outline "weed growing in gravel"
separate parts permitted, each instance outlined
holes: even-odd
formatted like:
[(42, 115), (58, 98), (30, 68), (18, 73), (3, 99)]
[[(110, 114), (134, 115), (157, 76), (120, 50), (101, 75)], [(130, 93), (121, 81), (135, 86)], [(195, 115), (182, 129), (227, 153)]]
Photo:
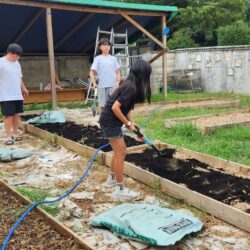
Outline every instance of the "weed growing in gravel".
[[(40, 189), (28, 189), (20, 187), (18, 187), (17, 190), (19, 193), (29, 198), (32, 202), (36, 202), (45, 200), (49, 195), (47, 193)], [(47, 212), (53, 216), (55, 216), (59, 213), (58, 202), (55, 203), (46, 205), (41, 205), (41, 208), (45, 210)]]

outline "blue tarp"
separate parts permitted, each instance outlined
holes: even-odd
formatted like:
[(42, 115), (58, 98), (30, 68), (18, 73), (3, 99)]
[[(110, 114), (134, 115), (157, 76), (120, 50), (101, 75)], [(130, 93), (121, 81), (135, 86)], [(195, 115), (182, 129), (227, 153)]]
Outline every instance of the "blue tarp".
[(19, 149), (12, 149), (0, 148), (0, 161), (6, 162), (13, 161), (19, 159), (25, 158), (30, 156), (34, 153), (32, 151)]

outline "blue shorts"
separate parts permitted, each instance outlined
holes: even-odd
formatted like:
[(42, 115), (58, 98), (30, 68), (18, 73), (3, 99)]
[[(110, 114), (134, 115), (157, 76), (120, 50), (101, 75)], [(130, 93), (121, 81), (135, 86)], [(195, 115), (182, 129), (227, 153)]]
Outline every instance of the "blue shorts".
[(1, 109), (3, 116), (13, 116), (18, 113), (22, 113), (23, 111), (23, 101), (21, 100), (16, 100), (12, 101), (6, 101), (0, 102), (1, 106)]
[(124, 136), (123, 135), (121, 127), (104, 127), (102, 124), (101, 126), (102, 130), (105, 138), (110, 139), (120, 137)]

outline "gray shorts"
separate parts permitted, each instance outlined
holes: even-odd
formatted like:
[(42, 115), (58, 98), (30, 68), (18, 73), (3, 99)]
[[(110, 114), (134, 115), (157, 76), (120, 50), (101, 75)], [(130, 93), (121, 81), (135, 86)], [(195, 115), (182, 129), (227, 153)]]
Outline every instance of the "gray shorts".
[(115, 89), (114, 87), (108, 87), (106, 88), (98, 88), (98, 102), (100, 107), (104, 107), (106, 103), (106, 102), (110, 96), (111, 96)]

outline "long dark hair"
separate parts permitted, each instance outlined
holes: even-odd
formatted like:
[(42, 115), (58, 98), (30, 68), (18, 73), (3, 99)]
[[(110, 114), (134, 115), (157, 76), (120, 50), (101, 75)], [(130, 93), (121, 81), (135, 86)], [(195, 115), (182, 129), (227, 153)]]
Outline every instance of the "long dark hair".
[(124, 83), (125, 84), (134, 84), (136, 87), (136, 98), (135, 96), (136, 103), (143, 103), (146, 99), (150, 104), (151, 98), (150, 76), (151, 75), (152, 69), (150, 64), (144, 60), (140, 59), (139, 59), (131, 66), (129, 74)]
[(110, 41), (107, 37), (102, 37), (104, 38), (101, 38), (98, 44), (98, 48), (96, 53), (95, 56), (101, 55), (102, 53), (102, 52), (100, 48), (101, 45), (110, 45), (110, 49), (109, 53), (111, 53), (112, 47), (112, 45)]

